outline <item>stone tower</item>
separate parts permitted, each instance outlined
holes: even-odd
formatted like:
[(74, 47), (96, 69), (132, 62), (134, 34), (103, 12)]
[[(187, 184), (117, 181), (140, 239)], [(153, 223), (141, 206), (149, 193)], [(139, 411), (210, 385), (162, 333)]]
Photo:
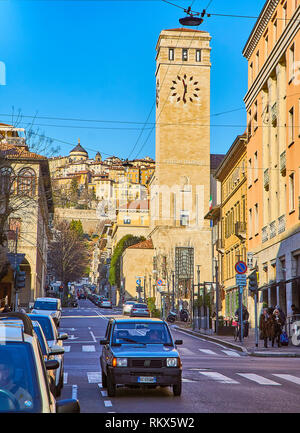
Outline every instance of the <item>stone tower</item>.
[[(211, 234), (208, 221), (204, 220), (204, 215), (209, 208), (210, 178), (210, 45), (211, 37), (207, 32), (183, 28), (162, 30), (157, 43), (156, 92), (156, 165), (155, 174), (151, 184), (151, 216), (152, 230), (151, 235), (157, 255), (164, 255), (171, 270), (176, 271), (175, 247), (186, 247), (193, 248), (193, 261), (194, 275), (197, 265), (201, 265), (201, 280), (211, 281)], [(192, 281), (185, 281), (186, 293), (191, 289)], [(176, 279), (178, 287), (182, 277), (179, 270)]]

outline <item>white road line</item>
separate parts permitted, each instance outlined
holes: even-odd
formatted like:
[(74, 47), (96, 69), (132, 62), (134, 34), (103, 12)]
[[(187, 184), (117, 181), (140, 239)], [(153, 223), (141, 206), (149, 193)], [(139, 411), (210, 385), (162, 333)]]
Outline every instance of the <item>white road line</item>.
[(250, 373), (244, 374), (246, 373), (236, 373), (239, 375), (257, 383), (261, 385), (277, 385), (279, 386), (282, 385), (269, 379), (263, 377), (259, 375)]
[(178, 347), (178, 349), (180, 353), (180, 354), (185, 355), (190, 355), (195, 356), (195, 353), (190, 350), (186, 348), (181, 348), (179, 349)]
[(105, 407), (111, 407), (112, 406), (112, 402), (108, 400), (104, 400), (104, 403)]
[(71, 346), (63, 346), (63, 347), (65, 351), (66, 352), (70, 352), (70, 350)]
[(199, 372), (199, 373), (220, 383), (229, 384), (239, 384), (239, 382), (234, 380), (219, 373), (215, 372)]
[(207, 354), (213, 355), (217, 355), (215, 352), (209, 349), (198, 349), (199, 351)]
[(77, 399), (77, 395), (78, 387), (77, 385), (72, 385), (72, 399)]
[(298, 385), (300, 385), (300, 378), (289, 374), (272, 374), (275, 376), (283, 379), (289, 381)]
[(92, 331), (90, 331), (90, 333), (94, 342), (96, 342), (96, 339)]
[(87, 346), (82, 346), (82, 351), (85, 352), (95, 352), (95, 346), (93, 345), (85, 345)]
[(234, 357), (239, 357), (242, 355), (240, 355), (236, 352), (229, 350), (222, 350), (222, 352), (223, 352), (229, 356)]
[(193, 383), (198, 382), (193, 380), (182, 378), (182, 382), (191, 383)]
[(101, 390), (101, 394), (103, 397), (107, 397), (107, 392), (108, 391), (104, 390), (102, 392)]
[(68, 378), (68, 373), (64, 373), (63, 378), (63, 383), (66, 384), (67, 384)]
[(88, 382), (91, 383), (97, 383), (101, 382), (102, 384), (102, 374), (98, 372), (87, 372)]

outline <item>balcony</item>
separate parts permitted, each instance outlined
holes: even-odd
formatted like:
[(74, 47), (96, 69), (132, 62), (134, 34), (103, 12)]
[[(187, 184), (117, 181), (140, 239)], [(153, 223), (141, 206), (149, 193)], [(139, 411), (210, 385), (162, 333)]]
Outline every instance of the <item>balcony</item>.
[(283, 176), (287, 175), (286, 174), (286, 152), (285, 150), (282, 154), (281, 152), (280, 159), (280, 171)]
[(268, 226), (264, 226), (266, 227), (263, 227), (262, 232), (262, 241), (263, 243), (267, 241), (268, 239)]
[(264, 187), (267, 192), (269, 189), (269, 181), (270, 183), (269, 174), (269, 169), (266, 169), (264, 172)]
[(241, 240), (245, 240), (246, 238), (246, 223), (244, 222), (236, 222), (235, 225), (235, 235)]
[(273, 126), (276, 126), (277, 124), (278, 110), (278, 106), (276, 101), (271, 108), (271, 121)]
[(283, 215), (278, 218), (278, 234), (279, 234), (285, 231), (286, 225), (286, 220), (285, 215)]
[(224, 254), (224, 252), (225, 244), (224, 239), (220, 238), (218, 240), (217, 238), (216, 245), (216, 250), (222, 254)]
[(10, 137), (5, 139), (5, 143), (16, 146), (21, 146), (21, 147), (26, 145), (26, 139), (23, 137)]
[(277, 232), (276, 234), (276, 221), (273, 221), (270, 225), (270, 239), (276, 236)]

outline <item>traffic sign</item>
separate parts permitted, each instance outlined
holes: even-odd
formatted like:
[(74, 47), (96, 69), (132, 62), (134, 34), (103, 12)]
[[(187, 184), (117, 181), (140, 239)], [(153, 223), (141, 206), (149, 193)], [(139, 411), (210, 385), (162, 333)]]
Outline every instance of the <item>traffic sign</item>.
[(137, 279), (136, 282), (139, 286), (141, 284), (141, 280), (139, 279)]
[(163, 282), (160, 278), (157, 282), (158, 287), (159, 286), (162, 286), (163, 284)]
[(238, 261), (235, 265), (235, 269), (238, 274), (245, 274), (247, 271), (247, 267), (246, 263), (242, 261)]
[(244, 274), (240, 275), (242, 274), (236, 274), (236, 285), (240, 287), (246, 287), (247, 283), (246, 282), (246, 275)]

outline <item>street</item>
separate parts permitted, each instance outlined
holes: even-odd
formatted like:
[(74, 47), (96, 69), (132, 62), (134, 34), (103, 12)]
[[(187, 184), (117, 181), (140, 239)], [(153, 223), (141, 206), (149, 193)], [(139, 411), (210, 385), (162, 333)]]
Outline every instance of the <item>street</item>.
[(178, 347), (183, 365), (183, 391), (181, 397), (174, 397), (170, 388), (159, 388), (151, 390), (131, 389), (123, 387), (118, 388), (116, 398), (107, 397), (107, 391), (102, 388), (99, 358), (102, 349), (98, 341), (104, 336), (108, 318), (122, 315), (120, 310), (116, 308), (106, 310), (96, 307), (88, 300), (79, 300), (78, 308), (67, 308), (63, 310), (60, 332), (67, 332), (70, 338), (64, 342), (65, 355), (64, 387), (62, 391), (61, 399), (78, 398), (82, 413), (241, 413), (272, 413), (299, 412), (300, 402), (299, 388), (300, 384), (300, 366), (297, 358), (255, 358), (216, 343), (209, 342), (174, 329), (170, 326), (174, 339), (183, 339), (183, 345)]

